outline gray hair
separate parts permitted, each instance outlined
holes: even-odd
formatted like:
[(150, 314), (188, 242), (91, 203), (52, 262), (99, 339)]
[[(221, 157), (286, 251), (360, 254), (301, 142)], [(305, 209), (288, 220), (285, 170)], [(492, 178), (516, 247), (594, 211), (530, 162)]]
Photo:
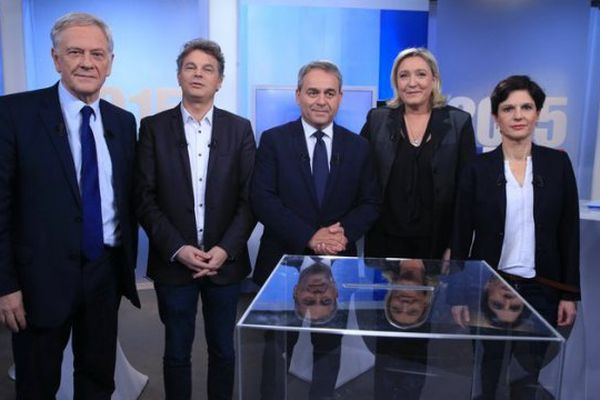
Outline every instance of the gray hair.
[(176, 61), (177, 65), (177, 72), (180, 73), (183, 66), (183, 60), (193, 51), (198, 50), (213, 56), (217, 60), (219, 75), (222, 79), (224, 75), (225, 61), (224, 56), (220, 47), (216, 42), (209, 40), (198, 38), (197, 39), (193, 39), (185, 43)]
[(419, 57), (425, 61), (429, 66), (435, 81), (433, 84), (432, 92), (430, 101), (430, 105), (432, 108), (441, 107), (446, 104), (446, 98), (442, 95), (441, 88), (441, 80), (440, 73), (437, 61), (433, 54), (428, 50), (424, 48), (408, 48), (401, 51), (394, 60), (390, 78), (392, 87), (394, 92), (394, 97), (386, 103), (389, 106), (395, 108), (399, 106), (403, 103), (400, 97), (398, 86), (398, 82), (397, 75), (400, 64), (406, 59), (412, 57)]
[(59, 18), (55, 23), (51, 31), (50, 35), (53, 47), (57, 49), (59, 45), (62, 32), (68, 28), (75, 26), (89, 26), (94, 25), (101, 29), (107, 39), (109, 53), (113, 53), (113, 40), (111, 31), (107, 24), (96, 16), (87, 13), (73, 12), (74, 13), (69, 13)]
[(338, 79), (339, 85), (339, 89), (341, 92), (342, 84), (342, 75), (338, 67), (333, 63), (329, 61), (325, 60), (321, 60), (317, 61), (313, 61), (301, 67), (298, 74), (297, 90), (301, 90), (305, 76), (313, 69), (319, 69), (332, 74)]

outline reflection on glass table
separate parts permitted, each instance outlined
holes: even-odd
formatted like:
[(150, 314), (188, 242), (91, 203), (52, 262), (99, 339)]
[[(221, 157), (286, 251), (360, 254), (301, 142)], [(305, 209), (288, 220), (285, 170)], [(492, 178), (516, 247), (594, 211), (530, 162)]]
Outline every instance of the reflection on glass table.
[[(367, 259), (339, 257), (284, 256), (237, 325), (239, 389), (240, 398), (267, 399), (317, 399), (322, 398), (373, 399), (435, 399), (510, 398), (511, 392), (536, 393), (543, 398), (559, 398), (564, 339), (499, 276), (484, 262), (384, 259)], [(456, 320), (451, 312), (459, 305), (469, 320)], [(537, 382), (539, 370), (551, 362), (545, 371), (545, 387)]]

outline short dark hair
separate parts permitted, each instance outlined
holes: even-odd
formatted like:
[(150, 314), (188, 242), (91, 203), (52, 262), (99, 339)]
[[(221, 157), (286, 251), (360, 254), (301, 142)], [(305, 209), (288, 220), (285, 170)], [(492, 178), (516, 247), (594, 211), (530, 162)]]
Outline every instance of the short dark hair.
[(342, 85), (342, 75), (337, 65), (329, 61), (325, 60), (320, 60), (316, 61), (313, 61), (301, 67), (298, 73), (297, 86), (297, 90), (300, 91), (302, 87), (305, 77), (311, 70), (315, 69), (319, 69), (333, 75), (337, 78), (339, 83), (338, 89), (341, 93)]
[(219, 75), (222, 78), (224, 74), (225, 61), (224, 56), (220, 47), (216, 42), (209, 40), (198, 38), (186, 42), (177, 58), (177, 72), (180, 73), (183, 66), (183, 60), (193, 51), (198, 50), (213, 56), (217, 60)]
[(513, 91), (526, 90), (534, 101), (537, 111), (541, 111), (543, 107), (546, 95), (540, 86), (526, 75), (512, 75), (499, 82), (494, 89), (490, 97), (492, 114), (497, 116), (499, 104), (505, 101)]

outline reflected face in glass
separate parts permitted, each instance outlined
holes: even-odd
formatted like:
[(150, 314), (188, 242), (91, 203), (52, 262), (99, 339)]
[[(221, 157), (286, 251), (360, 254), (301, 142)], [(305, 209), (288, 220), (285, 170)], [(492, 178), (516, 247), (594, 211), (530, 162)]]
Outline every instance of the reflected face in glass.
[(520, 140), (530, 138), (534, 132), (536, 124), (539, 118), (540, 113), (536, 108), (534, 100), (527, 90), (517, 90), (510, 93), (506, 100), (499, 104), (497, 113), (494, 117), (497, 125), (503, 138), (514, 140)]
[(340, 83), (335, 75), (320, 69), (315, 68), (309, 71), (305, 76), (303, 80), (302, 87), (296, 91), (296, 101), (300, 108), (303, 119), (316, 129), (322, 129), (329, 125), (333, 120), (339, 108), (342, 98), (342, 93), (340, 87)]
[(310, 267), (301, 274), (298, 284), (294, 287), (294, 299), (296, 310), (301, 317), (313, 321), (322, 321), (327, 319), (335, 313), (337, 306), (337, 288), (328, 267), (310, 269), (314, 267)]
[(524, 304), (513, 292), (510, 288), (498, 279), (491, 279), (486, 286), (487, 292), (487, 305), (489, 309), (501, 323), (512, 324), (522, 315), (524, 308)]
[(434, 82), (436, 79), (433, 75), (432, 71), (427, 62), (419, 56), (413, 56), (405, 59), (401, 62), (398, 68), (396, 77), (399, 96), (403, 103), (412, 107), (430, 107)]
[[(387, 316), (391, 323), (402, 328), (414, 326), (424, 322), (426, 313), (430, 305), (431, 297), (429, 292), (421, 290), (391, 290), (386, 297), (386, 308)], [(393, 273), (391, 277), (391, 283), (395, 284), (410, 285), (425, 285), (425, 266), (422, 260), (417, 259), (400, 261), (398, 270)]]
[(59, 34), (56, 48), (52, 48), (52, 56), (56, 70), (61, 76), (61, 80), (66, 89), (74, 96), (86, 103), (92, 103), (99, 97), (102, 86), (111, 72), (113, 55), (109, 50), (108, 40), (102, 29), (94, 25), (86, 26), (72, 26), (65, 29)]
[(217, 59), (213, 56), (200, 50), (193, 50), (183, 59), (181, 70), (177, 75), (179, 85), (181, 88), (184, 100), (191, 102), (199, 102), (201, 103), (213, 101), (216, 92), (220, 89), (222, 82), (222, 77), (219, 72), (219, 65)]
[(411, 325), (418, 322), (425, 312), (428, 306), (428, 299), (427, 292), (423, 291), (397, 290), (391, 291), (389, 302), (387, 306), (391, 317), (395, 322), (401, 325)]

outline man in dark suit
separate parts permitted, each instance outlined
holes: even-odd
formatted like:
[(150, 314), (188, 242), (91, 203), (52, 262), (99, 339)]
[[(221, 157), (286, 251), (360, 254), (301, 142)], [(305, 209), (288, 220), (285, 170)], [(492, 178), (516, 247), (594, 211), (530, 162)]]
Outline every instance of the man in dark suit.
[(355, 243), (377, 219), (380, 200), (373, 164), (369, 154), (367, 141), (333, 122), (342, 98), (342, 77), (336, 65), (325, 61), (318, 61), (305, 65), (299, 72), (296, 100), (301, 110), (302, 118), (268, 130), (263, 133), (258, 151), (251, 192), (251, 201), (254, 212), (264, 228), (253, 278), (259, 285), (265, 281), (283, 254), (357, 255)]
[[(251, 191), (251, 203), (258, 220), (264, 224), (264, 230), (253, 277), (258, 284), (263, 284), (284, 254), (356, 255), (356, 242), (370, 227), (377, 218), (380, 201), (377, 181), (366, 140), (333, 122), (342, 98), (342, 76), (336, 65), (326, 61), (316, 61), (303, 66), (299, 71), (296, 99), (301, 111), (301, 119), (270, 129), (263, 133), (258, 151)], [(321, 334), (321, 338), (313, 338), (314, 349), (321, 348), (323, 354), (313, 367), (313, 383), (310, 390), (310, 399), (329, 398), (332, 394), (339, 366), (339, 335), (335, 341)], [(263, 398), (278, 398), (278, 393), (268, 393), (267, 377), (263, 377)]]
[(72, 329), (74, 360), (74, 398), (110, 399), (113, 391), (118, 309), (122, 293), (139, 307), (133, 270), (136, 256), (137, 230), (133, 215), (131, 192), (134, 162), (136, 126), (133, 115), (99, 98), (101, 87), (111, 71), (113, 43), (110, 31), (104, 22), (89, 14), (75, 13), (65, 15), (56, 22), (51, 32), (53, 62), (61, 77), (60, 82), (50, 88), (0, 97), (0, 272), (0, 320), (13, 331), (13, 349), (16, 367), (16, 390), (18, 399), (54, 398), (59, 387), (62, 355)]
[(160, 316), (166, 331), (165, 350), (163, 364), (166, 399), (191, 399), (191, 355), (198, 299), (201, 294), (208, 353), (208, 399), (230, 399), (232, 395), (235, 357), (233, 337), (240, 283), (250, 271), (247, 241), (255, 225), (248, 201), (249, 186), (255, 155), (255, 141), (249, 121), (214, 106), (214, 96), (222, 84), (224, 69), (224, 58), (219, 45), (211, 41), (198, 39), (187, 42), (177, 59), (178, 80), (183, 96), (181, 104), (174, 108), (144, 119), (141, 123), (136, 176), (137, 215), (150, 240), (148, 275), (154, 280)]

